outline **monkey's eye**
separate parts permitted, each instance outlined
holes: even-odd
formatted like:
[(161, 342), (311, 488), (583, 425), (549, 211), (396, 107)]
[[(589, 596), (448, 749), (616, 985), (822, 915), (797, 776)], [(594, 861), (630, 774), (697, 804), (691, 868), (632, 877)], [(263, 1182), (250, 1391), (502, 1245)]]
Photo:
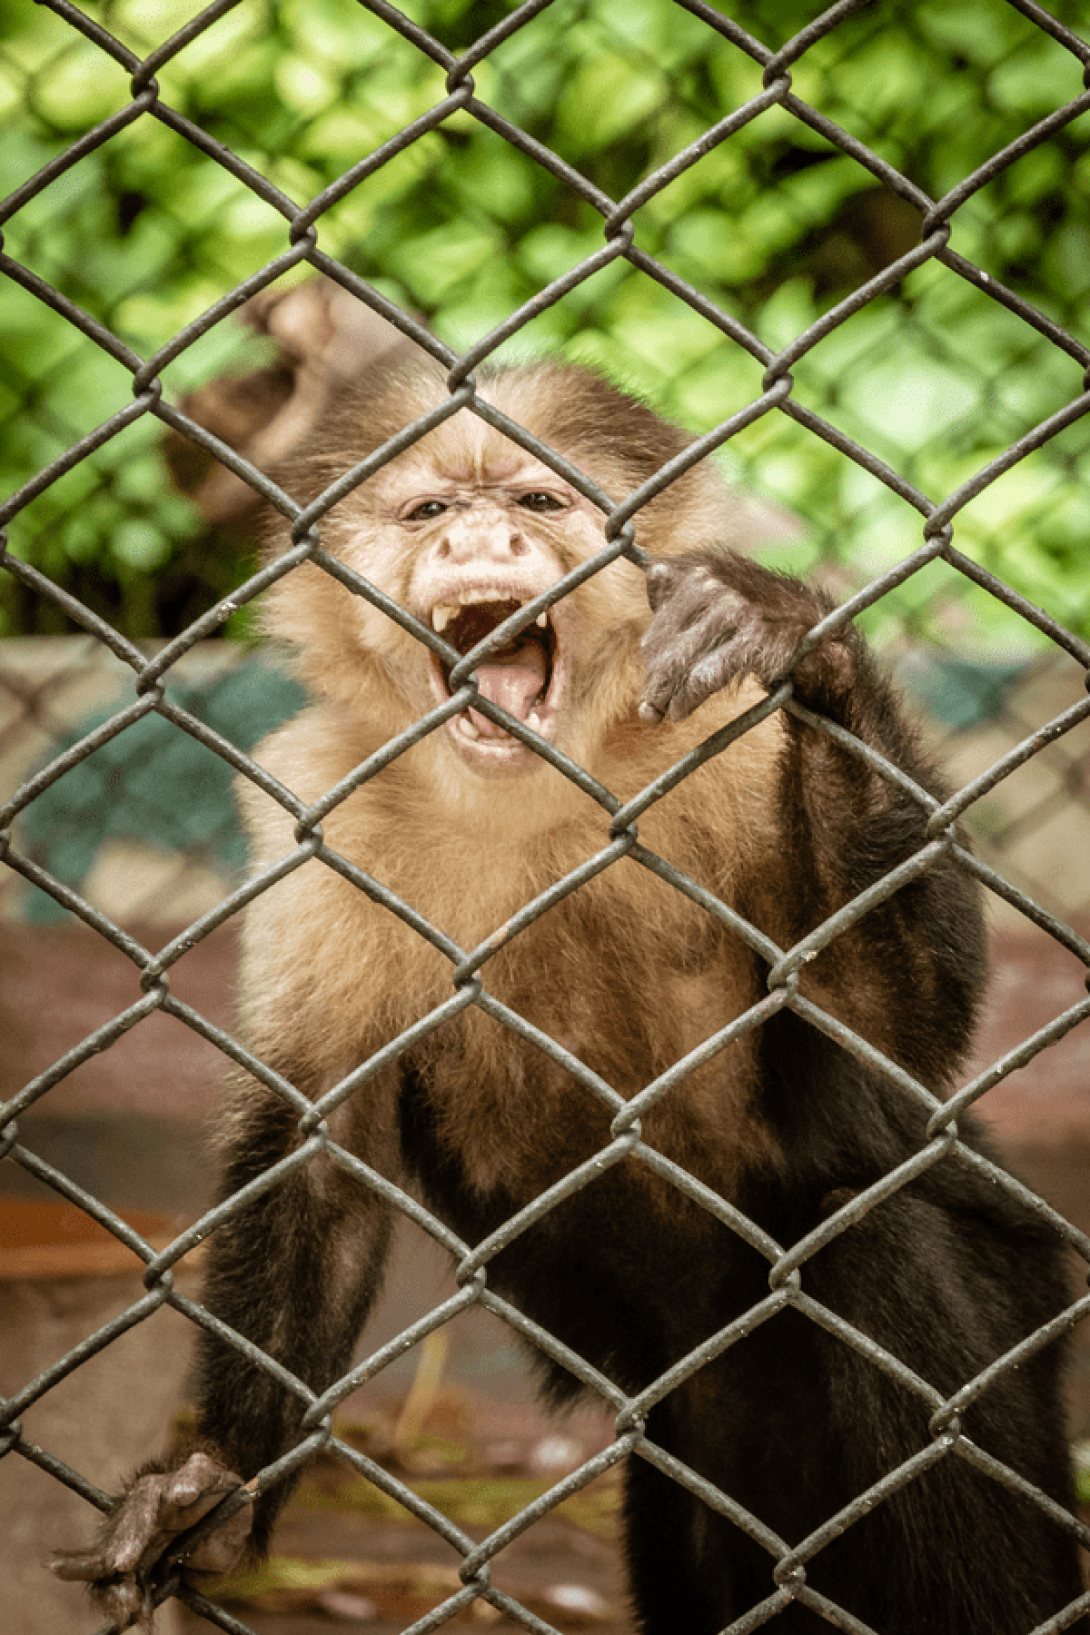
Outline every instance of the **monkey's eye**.
[(427, 520), (435, 517), (445, 512), (448, 508), (447, 504), (435, 499), (430, 499), (420, 503), (407, 513), (407, 520), (413, 521), (418, 520)]
[(538, 513), (561, 511), (564, 507), (563, 503), (554, 496), (548, 493), (539, 491), (532, 491), (519, 497), (518, 502), (519, 506)]

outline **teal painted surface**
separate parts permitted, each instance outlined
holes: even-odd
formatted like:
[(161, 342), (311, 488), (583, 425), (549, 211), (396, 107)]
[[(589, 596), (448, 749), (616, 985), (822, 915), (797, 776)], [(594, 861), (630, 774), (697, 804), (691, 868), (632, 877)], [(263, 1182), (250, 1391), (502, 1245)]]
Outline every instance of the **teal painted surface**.
[(998, 716), (1010, 691), (1030, 666), (1026, 661), (1011, 663), (984, 663), (941, 658), (920, 667), (905, 668), (903, 686), (932, 715), (945, 726), (962, 730), (976, 727)]
[[(163, 851), (197, 857), (232, 879), (242, 873), (246, 853), (233, 799), (234, 769), (213, 751), (165, 718), (153, 713), (129, 727), (77, 765), (31, 803), (22, 819), (20, 843), (35, 861), (68, 886), (79, 891), (104, 845), (111, 840), (137, 841)], [(257, 658), (199, 684), (167, 685), (167, 696), (240, 749), (248, 750), (301, 707), (307, 695), (299, 684), (271, 664)], [(131, 701), (131, 694), (86, 716), (55, 748), (59, 755)], [(25, 900), (24, 917), (40, 923), (66, 917), (67, 912), (40, 890), (32, 887)]]

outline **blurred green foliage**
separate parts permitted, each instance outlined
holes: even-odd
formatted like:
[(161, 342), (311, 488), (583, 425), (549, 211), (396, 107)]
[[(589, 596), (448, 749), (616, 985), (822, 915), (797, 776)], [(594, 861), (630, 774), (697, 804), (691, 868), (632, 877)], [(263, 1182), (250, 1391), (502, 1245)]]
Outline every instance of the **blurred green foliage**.
[[(782, 108), (772, 107), (686, 171), (638, 211), (635, 242), (777, 349), (920, 239), (920, 214)], [(949, 270), (931, 261), (838, 328), (795, 365), (796, 395), (937, 499), (1082, 390), (1077, 361)], [(5, 228), (6, 250), (147, 357), (223, 294), (288, 247), (285, 220), (184, 139), (146, 115), (113, 135), (16, 212)], [(359, 185), (319, 220), (319, 244), (458, 347), (469, 345), (602, 244), (601, 219), (564, 184), (462, 112)], [(445, 97), (444, 69), (354, 0), (243, 0), (159, 70), (162, 97), (301, 203)], [(875, 0), (810, 49), (793, 69), (793, 91), (937, 198), (1083, 88), (1077, 59), (1003, 0)], [(477, 95), (617, 198), (761, 89), (760, 65), (670, 0), (558, 0), (473, 69)], [(245, 547), (217, 535), (165, 478), (159, 423), (145, 417), (34, 500), (12, 527), (13, 547), (131, 634), (169, 633), (227, 591), (246, 571)], [(507, 352), (559, 351), (603, 368), (697, 431), (712, 426), (760, 395), (762, 366), (644, 273), (616, 260), (535, 319)], [(973, 194), (955, 215), (951, 247), (1076, 333), (1090, 297), (1090, 116), (1082, 116)], [(724, 458), (730, 477), (806, 520), (786, 525), (771, 558), (807, 570), (824, 561), (843, 594), (920, 543), (919, 514), (855, 464), (776, 412), (734, 437)], [(998, 481), (957, 518), (956, 544), (1071, 627), (1090, 634), (1090, 494), (1077, 477), (1090, 453), (1090, 422), (1084, 419)], [(128, 371), (15, 282), (0, 279), (0, 492), (9, 493), (132, 397)], [(130, 100), (127, 73), (55, 14), (24, 0), (0, 0), (0, 174), (12, 188)], [(1023, 651), (1024, 626), (939, 564), (867, 616), (879, 638), (906, 624), (992, 654)], [(141, 55), (190, 19), (193, 0), (104, 0), (85, 10)], [(513, 8), (486, 0), (409, 0), (405, 12), (459, 52)], [(245, 332), (229, 321), (162, 371), (169, 393), (181, 393), (248, 359)], [(819, 13), (817, 0), (732, 0), (723, 11), (774, 49)], [(0, 609), (7, 631), (67, 629), (61, 611), (9, 582)], [(1051, 9), (1073, 28), (1086, 18), (1079, 0), (1057, 0)]]

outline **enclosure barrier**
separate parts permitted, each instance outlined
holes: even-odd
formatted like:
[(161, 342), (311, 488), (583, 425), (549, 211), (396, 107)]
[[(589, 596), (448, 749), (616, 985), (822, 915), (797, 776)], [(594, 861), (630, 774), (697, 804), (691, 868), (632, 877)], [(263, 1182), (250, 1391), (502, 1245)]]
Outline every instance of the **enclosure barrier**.
[[(689, 467), (765, 415), (785, 415), (879, 480), (921, 516), (919, 547), (837, 607), (806, 639), (795, 660), (937, 559), (1007, 607), (1090, 673), (1090, 646), (953, 544), (958, 514), (998, 479), (1090, 411), (1088, 383), (949, 494), (929, 495), (793, 394), (793, 367), (838, 327), (926, 262), (940, 263), (1086, 369), (1090, 351), (1060, 325), (949, 246), (954, 214), (989, 182), (1090, 110), (1090, 90), (1061, 104), (937, 200), (794, 92), (792, 74), (811, 48), (865, 6), (865, 0), (840, 0), (775, 51), (703, 0), (678, 1), (708, 28), (708, 50), (740, 51), (762, 68), (763, 89), (617, 200), (478, 96), (472, 72), (519, 30), (530, 28), (551, 0), (523, 3), (458, 56), (384, 0), (361, 0), (366, 9), (445, 73), (445, 95), (318, 196), (300, 204), (161, 98), (156, 74), (240, 1), (218, 0), (142, 61), (71, 0), (44, 0), (49, 9), (131, 77), (131, 101), (34, 174), (0, 206), (4, 225), (87, 155), (139, 120), (159, 120), (284, 217), (284, 250), (146, 359), (17, 258), (0, 255), (0, 269), (132, 373), (133, 402), (90, 431), (0, 507), (5, 526), (63, 476), (145, 415), (200, 445), (291, 521), (292, 546), (189, 625), (152, 658), (18, 555), (4, 553), (4, 567), (35, 595), (50, 599), (132, 670), (131, 701), (17, 788), (3, 811), (3, 862), (125, 954), (139, 972), (143, 996), (59, 1060), (3, 1108), (3, 1155), (101, 1223), (144, 1262), (146, 1295), (2, 1404), (3, 1454), (31, 1462), (102, 1510), (109, 1501), (52, 1449), (24, 1439), (19, 1416), (89, 1358), (166, 1304), (209, 1329), (209, 1314), (176, 1287), (171, 1269), (233, 1211), (230, 1198), (158, 1252), (108, 1208), (22, 1144), (17, 1119), (77, 1067), (157, 1010), (176, 1018), (268, 1087), (299, 1115), (300, 1146), (278, 1168), (282, 1178), (322, 1154), (393, 1204), (454, 1257), (459, 1291), (320, 1396), (294, 1385), (305, 1410), (302, 1441), (259, 1478), (262, 1489), (328, 1449), (446, 1539), (461, 1556), (463, 1587), (410, 1626), (412, 1635), (436, 1628), (480, 1598), (531, 1631), (553, 1627), (490, 1582), (490, 1562), (507, 1543), (560, 1502), (630, 1455), (646, 1459), (731, 1518), (769, 1553), (768, 1597), (730, 1630), (756, 1630), (794, 1597), (845, 1629), (865, 1629), (806, 1585), (806, 1566), (826, 1542), (918, 1475), (920, 1460), (899, 1467), (793, 1549), (644, 1434), (648, 1409), (749, 1329), (789, 1305), (824, 1325), (921, 1401), (942, 1457), (967, 1459), (1000, 1484), (1025, 1495), (1030, 1485), (961, 1435), (959, 1414), (983, 1390), (1085, 1316), (1090, 1297), (1075, 1298), (1062, 1315), (948, 1399), (806, 1293), (806, 1263), (862, 1215), (933, 1164), (961, 1162), (1018, 1197), (1088, 1262), (1090, 1241), (1043, 1201), (959, 1140), (957, 1117), (1001, 1080), (1090, 1015), (1090, 998), (1079, 1001), (944, 1103), (798, 989), (805, 962), (939, 858), (948, 858), (1090, 967), (1090, 946), (1077, 931), (964, 848), (955, 826), (987, 792), (1090, 716), (1088, 697), (1037, 728), (947, 801), (937, 801), (874, 751), (795, 701), (791, 679), (677, 766), (662, 783), (625, 803), (531, 730), (476, 694), (474, 667), (538, 611), (617, 558), (644, 565), (632, 525), (642, 507)], [(769, 966), (768, 995), (693, 1055), (702, 1058), (786, 1008), (828, 1035), (930, 1115), (927, 1143), (913, 1158), (841, 1208), (799, 1244), (781, 1244), (641, 1140), (640, 1118), (694, 1062), (692, 1057), (627, 1101), (488, 993), (489, 942), (464, 949), (323, 839), (322, 818), (422, 738), (468, 705), (501, 724), (602, 808), (603, 850), (519, 913), (511, 937), (621, 858), (652, 871), (724, 924)], [(333, 504), (458, 408), (482, 417), (567, 480), (603, 512), (607, 542), (596, 556), (454, 663), (449, 703), (430, 712), (310, 807), (166, 691), (176, 661), (301, 563), (317, 564), (445, 659), (444, 642), (322, 547), (322, 521)], [(171, 991), (170, 970), (187, 951), (287, 872), (312, 860), (329, 866), (432, 943), (450, 963), (451, 998), (351, 1076), (356, 1083), (396, 1059), (455, 1010), (477, 1005), (558, 1062), (613, 1114), (611, 1144), (480, 1245), (463, 1242), (420, 1204), (337, 1145), (323, 1119), (346, 1095), (342, 1084), (313, 1104)], [(840, 910), (794, 947), (782, 948), (643, 844), (637, 820), (680, 779), (776, 710), (821, 730), (903, 792), (927, 814), (927, 843), (903, 866)], [(265, 474), (164, 397), (161, 371), (261, 291), (304, 262), (381, 315), (447, 370), (450, 398), (302, 509)], [(641, 209), (689, 167), (775, 107), (794, 117), (921, 214), (920, 239), (778, 352), (636, 242)], [(474, 371), (537, 316), (618, 258), (630, 263), (764, 367), (762, 391), (632, 494), (611, 496), (478, 395)], [(639, 1159), (768, 1259), (768, 1297), (633, 1398), (489, 1288), (488, 1262), (549, 1211), (622, 1159)], [(460, 353), (320, 247), (322, 215), (454, 114), (468, 115), (548, 171), (602, 217), (601, 247)], [(212, 751), (291, 814), (297, 846), (157, 951), (145, 947), (29, 856), (12, 824), (76, 764), (153, 712)], [(614, 1441), (480, 1543), (331, 1429), (331, 1410), (394, 1357), (476, 1304), (569, 1369), (614, 1416)], [(1090, 45), (1032, 0), (1008, 0), (1013, 6), (1090, 72)], [(175, 1585), (193, 1608), (224, 1631), (248, 1627), (195, 1591)], [(1034, 1632), (1061, 1631), (1090, 1606), (1089, 1594)], [(1085, 1546), (1090, 1530), (1066, 1513), (1061, 1524)], [(239, 1337), (232, 1342), (261, 1366), (267, 1359)], [(1032, 1497), (1054, 1517), (1058, 1507), (1036, 1489)]]

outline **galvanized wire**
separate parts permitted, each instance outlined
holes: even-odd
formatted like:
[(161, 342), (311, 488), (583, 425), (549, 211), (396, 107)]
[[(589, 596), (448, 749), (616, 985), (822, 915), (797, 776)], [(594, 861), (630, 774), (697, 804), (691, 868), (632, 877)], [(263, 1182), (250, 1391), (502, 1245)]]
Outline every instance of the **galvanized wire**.
[[(489, 1562), (525, 1528), (624, 1458), (642, 1457), (738, 1525), (769, 1554), (768, 1599), (730, 1626), (731, 1635), (758, 1628), (794, 1598), (845, 1630), (876, 1633), (806, 1585), (805, 1565), (835, 1536), (943, 1458), (960, 1458), (1032, 1501), (1087, 1547), (1090, 1531), (1029, 1482), (972, 1444), (958, 1417), (976, 1397), (1086, 1315), (1084, 1296), (948, 1398), (805, 1290), (806, 1263), (867, 1212), (937, 1163), (974, 1167), (1031, 1208), (1088, 1261), (1090, 1239), (958, 1137), (957, 1114), (1090, 1015), (1090, 1000), (1072, 1006), (944, 1103), (867, 1040), (798, 992), (798, 972), (816, 953), (937, 862), (953, 859), (1090, 966), (1085, 937), (963, 850), (953, 825), (979, 798), (1090, 715), (1089, 699), (1034, 730), (943, 804), (872, 749), (796, 701), (789, 669), (774, 692), (626, 803), (476, 689), (475, 666), (575, 587), (621, 556), (640, 565), (631, 519), (684, 471), (764, 416), (785, 415), (884, 484), (924, 519), (920, 547), (837, 607), (798, 648), (795, 664), (822, 639), (937, 560), (1003, 604), (1089, 672), (1088, 643), (952, 545), (951, 523), (971, 500), (1090, 411), (1085, 386), (948, 495), (931, 496), (796, 395), (792, 369), (833, 331), (931, 260), (995, 301), (1087, 370), (1090, 349), (1050, 316), (948, 247), (955, 213), (987, 184), (1090, 110), (1090, 90), (1054, 108), (938, 200), (792, 90), (792, 70), (812, 47), (871, 1), (840, 0), (775, 51), (704, 0), (677, 0), (718, 39), (745, 53), (763, 69), (763, 87), (618, 200), (478, 96), (471, 70), (548, 8), (552, 0), (528, 0), (458, 56), (384, 0), (361, 0), (367, 10), (446, 73), (446, 96), (303, 204), (163, 99), (155, 75), (240, 1), (218, 0), (143, 60), (71, 0), (42, 0), (49, 10), (132, 76), (130, 103), (82, 135), (0, 204), (2, 226), (84, 158), (148, 117), (161, 122), (284, 218), (284, 249), (145, 359), (32, 267), (2, 252), (0, 270), (130, 373), (134, 402), (103, 420), (0, 505), (0, 528), (11, 524), (53, 484), (145, 416), (193, 440), (290, 520), (292, 545), (184, 629), (153, 658), (4, 544), (3, 566), (33, 592), (51, 600), (130, 668), (133, 699), (23, 782), (0, 813), (0, 858), (124, 955), (140, 973), (144, 996), (81, 1041), (0, 1108), (1, 1155), (89, 1214), (144, 1261), (146, 1293), (2, 1404), (0, 1453), (25, 1459), (102, 1509), (108, 1500), (56, 1454), (23, 1438), (18, 1416), (76, 1368), (165, 1304), (236, 1347), (304, 1404), (303, 1439), (257, 1478), (258, 1492), (323, 1451), (331, 1452), (444, 1538), (461, 1557), (464, 1587), (412, 1624), (409, 1635), (425, 1635), (480, 1599), (528, 1629), (554, 1635), (553, 1626), (489, 1582)], [(494, 937), (466, 949), (324, 839), (321, 821), (415, 744), (469, 705), (505, 729), (598, 803), (609, 820), (610, 843), (523, 907), (504, 929), (504, 945), (621, 858), (647, 869), (700, 906), (769, 963), (768, 994), (628, 1101), (570, 1052), (488, 992), (488, 963), (502, 943)], [(502, 431), (563, 476), (603, 512), (606, 546), (463, 655), (321, 546), (321, 523), (331, 507), (443, 420), (464, 408)], [(638, 212), (699, 160), (773, 109), (794, 117), (922, 214), (921, 239), (776, 352), (702, 291), (634, 243)], [(326, 275), (438, 360), (448, 372), (449, 398), (300, 508), (262, 471), (164, 397), (160, 373), (254, 296), (303, 263)], [(928, 816), (920, 849), (790, 948), (783, 948), (638, 838), (637, 820), (699, 766), (780, 709), (857, 757)], [(478, 394), (472, 371), (535, 318), (605, 267), (621, 259), (653, 280), (763, 366), (762, 390), (631, 494), (612, 496)], [(925, 1146), (837, 1210), (801, 1242), (780, 1245), (736, 1207), (642, 1141), (639, 1119), (691, 1070), (786, 1008), (826, 1033), (930, 1118)], [(173, 666), (236, 611), (307, 562), (380, 610), (451, 667), (451, 700), (427, 713), (309, 806), (163, 689)], [(934, 1440), (795, 1547), (645, 1434), (647, 1412), (680, 1383), (786, 1307), (807, 1316), (915, 1396), (929, 1413)], [(451, 996), (312, 1102), (235, 1038), (171, 994), (170, 968), (211, 932), (305, 862), (328, 866), (430, 943), (450, 964)], [(327, 1118), (363, 1085), (450, 1017), (474, 1006), (547, 1054), (613, 1115), (610, 1142), (474, 1247), (330, 1136)], [(566, 185), (602, 217), (602, 245), (459, 354), (316, 242), (326, 212), (456, 114), (473, 119)], [(432, 1236), (456, 1262), (458, 1291), (319, 1395), (175, 1287), (171, 1269), (217, 1226), (320, 1154)], [(616, 1163), (639, 1160), (767, 1259), (769, 1294), (633, 1397), (489, 1287), (487, 1267), (497, 1253)], [(153, 712), (191, 736), (270, 796), (295, 820), (296, 848), (232, 892), (155, 954), (21, 848), (12, 826), (30, 804), (87, 757)], [(16, 1120), (86, 1060), (158, 1009), (176, 1018), (260, 1081), (295, 1114), (301, 1141), (289, 1155), (157, 1251), (106, 1206), (20, 1141)], [(474, 1305), (492, 1313), (575, 1375), (615, 1416), (615, 1441), (480, 1542), (332, 1431), (330, 1413), (348, 1394), (457, 1315)], [(1006, 0), (1065, 49), (1090, 75), (1090, 45), (1032, 0)], [(248, 1626), (175, 1579), (170, 1585), (213, 1625), (242, 1634)], [(1086, 1596), (1033, 1633), (1065, 1629), (1090, 1603)]]

